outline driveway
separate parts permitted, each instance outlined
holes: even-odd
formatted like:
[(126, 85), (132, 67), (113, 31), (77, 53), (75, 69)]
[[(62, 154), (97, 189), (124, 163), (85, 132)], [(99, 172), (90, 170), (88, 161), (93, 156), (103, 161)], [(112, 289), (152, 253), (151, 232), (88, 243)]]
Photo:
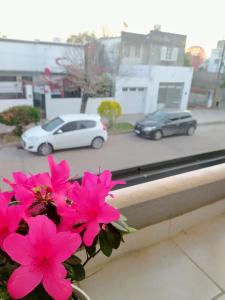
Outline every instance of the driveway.
[[(107, 168), (114, 170), (126, 168), (139, 165), (152, 163), (184, 156), (221, 149), (225, 149), (225, 124), (211, 125), (199, 126), (194, 136), (190, 137), (186, 136), (180, 136), (165, 138), (159, 141), (155, 141), (149, 140), (130, 134), (110, 135), (107, 143), (99, 150), (94, 150), (90, 148), (75, 149), (55, 152), (54, 155), (57, 161), (64, 159), (68, 160), (71, 166), (72, 176), (80, 176), (84, 170), (89, 170), (95, 172)], [(47, 158), (18, 149), (14, 146), (0, 148), (0, 176), (9, 177), (12, 170), (22, 170), (26, 172), (40, 172), (48, 170)]]

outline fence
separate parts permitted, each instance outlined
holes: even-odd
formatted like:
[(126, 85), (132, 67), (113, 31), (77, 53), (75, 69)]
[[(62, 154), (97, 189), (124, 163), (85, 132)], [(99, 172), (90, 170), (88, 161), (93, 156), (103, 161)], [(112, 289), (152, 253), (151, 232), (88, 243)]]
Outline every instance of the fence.
[[(81, 102), (81, 98), (51, 98), (50, 94), (46, 94), (46, 119), (51, 119), (59, 115), (66, 114), (75, 113), (73, 114), (80, 113)], [(93, 114), (97, 113), (97, 109), (101, 102), (107, 99), (111, 100), (115, 98), (105, 97), (103, 98), (89, 98), (87, 104), (86, 113)]]

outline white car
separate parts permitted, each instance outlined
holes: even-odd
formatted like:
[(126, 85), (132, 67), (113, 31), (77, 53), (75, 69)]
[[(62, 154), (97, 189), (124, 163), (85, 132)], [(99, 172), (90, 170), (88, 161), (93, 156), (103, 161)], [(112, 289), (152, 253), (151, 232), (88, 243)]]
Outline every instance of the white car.
[(67, 115), (61, 115), (46, 123), (41, 126), (36, 126), (25, 131), (22, 136), (22, 142), (23, 148), (27, 150), (32, 152), (36, 152), (41, 155), (47, 155), (54, 151), (54, 150), (71, 148), (87, 146), (91, 146), (96, 149), (101, 148), (104, 142), (107, 141), (107, 132), (106, 128), (102, 122), (100, 116), (96, 115), (80, 114), (69, 114)]

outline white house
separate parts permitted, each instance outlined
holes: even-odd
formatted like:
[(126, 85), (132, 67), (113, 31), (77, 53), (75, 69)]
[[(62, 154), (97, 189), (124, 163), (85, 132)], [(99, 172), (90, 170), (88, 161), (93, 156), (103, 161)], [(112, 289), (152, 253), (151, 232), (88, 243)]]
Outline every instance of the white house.
[[(225, 70), (224, 65), (225, 67), (225, 53), (222, 52), (224, 52), (225, 42), (224, 40), (220, 40), (222, 41), (218, 41), (217, 46), (217, 48), (213, 49), (212, 50), (210, 58), (209, 56), (208, 67), (208, 72), (218, 72), (221, 61), (222, 58), (223, 60), (223, 66), (221, 71), (223, 74)], [(223, 59), (222, 57), (223, 54)]]
[(116, 80), (116, 87), (115, 98), (121, 103), (123, 112), (126, 113), (142, 113), (146, 114), (154, 111), (158, 109), (187, 109), (188, 101), (190, 91), (193, 73), (193, 69), (188, 67), (170, 66), (125, 65), (121, 65), (119, 75)]
[(59, 43), (44, 42), (36, 41), (26, 41), (6, 39), (0, 39), (0, 112), (10, 107), (17, 105), (33, 105), (33, 90), (38, 91), (39, 94), (44, 93), (44, 85), (39, 82), (44, 80), (44, 75), (47, 70), (52, 78), (56, 78), (63, 74), (64, 71), (62, 66), (69, 57), (73, 59), (78, 64), (84, 64), (84, 48), (83, 46)]

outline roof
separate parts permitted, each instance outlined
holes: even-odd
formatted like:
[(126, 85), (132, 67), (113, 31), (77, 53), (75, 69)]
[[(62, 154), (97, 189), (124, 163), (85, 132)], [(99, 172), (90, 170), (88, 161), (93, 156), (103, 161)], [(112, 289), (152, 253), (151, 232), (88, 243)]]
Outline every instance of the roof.
[(100, 116), (96, 114), (84, 114), (80, 113), (82, 114), (67, 114), (59, 115), (60, 118), (67, 122), (69, 121), (84, 120), (96, 120), (96, 121), (100, 119)]
[(81, 48), (85, 45), (77, 44), (67, 43), (55, 42), (45, 41), (41, 41), (37, 40), (39, 41), (22, 40), (16, 39), (0, 38), (0, 42), (5, 42), (16, 43), (20, 43), (35, 44), (52, 45), (58, 46), (62, 46), (66, 47), (64, 46), (72, 47), (70, 46), (77, 47), (81, 47)]

